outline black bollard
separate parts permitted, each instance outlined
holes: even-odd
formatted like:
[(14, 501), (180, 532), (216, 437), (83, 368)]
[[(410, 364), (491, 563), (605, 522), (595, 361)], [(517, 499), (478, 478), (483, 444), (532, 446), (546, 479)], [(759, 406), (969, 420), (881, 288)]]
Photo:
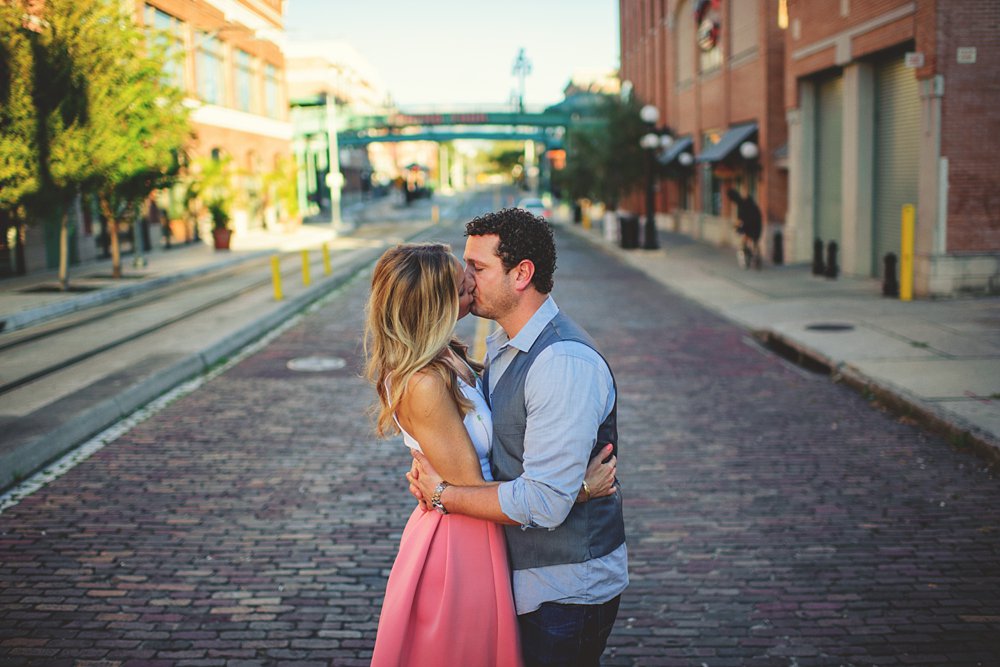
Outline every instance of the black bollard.
[(573, 210), (573, 223), (578, 224), (582, 222), (582, 207), (580, 203), (574, 203)]
[(773, 235), (772, 256), (772, 261), (774, 265), (779, 265), (783, 264), (783, 235), (780, 230), (776, 230)]
[(834, 241), (830, 241), (827, 246), (827, 255), (825, 276), (830, 279), (836, 279), (839, 272), (839, 268), (837, 261), (838, 244)]
[(814, 244), (812, 271), (813, 275), (824, 275), (825, 271), (825, 268), (823, 260), (823, 244), (822, 240), (817, 238), (814, 242)]
[(884, 262), (883, 295), (889, 297), (899, 297), (899, 285), (897, 277), (897, 256), (891, 252), (884, 255)]

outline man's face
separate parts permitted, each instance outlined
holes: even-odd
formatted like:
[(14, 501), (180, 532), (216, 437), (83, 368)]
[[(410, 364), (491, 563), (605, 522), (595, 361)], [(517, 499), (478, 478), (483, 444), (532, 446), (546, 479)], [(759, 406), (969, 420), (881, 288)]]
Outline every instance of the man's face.
[(516, 305), (517, 295), (513, 286), (512, 273), (505, 270), (497, 251), (499, 243), (499, 235), (480, 235), (467, 237), (464, 258), (466, 265), (466, 273), (474, 279), (475, 288), (471, 312), (479, 317), (496, 320), (500, 319)]

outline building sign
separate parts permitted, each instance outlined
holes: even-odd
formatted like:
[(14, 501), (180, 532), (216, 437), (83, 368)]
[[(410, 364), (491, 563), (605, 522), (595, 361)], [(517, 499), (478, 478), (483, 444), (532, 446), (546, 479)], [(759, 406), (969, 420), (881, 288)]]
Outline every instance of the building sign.
[(907, 68), (919, 68), (924, 66), (924, 61), (925, 61), (923, 52), (906, 52), (904, 63)]
[(959, 47), (957, 50), (957, 62), (960, 64), (976, 64), (977, 52), (976, 47)]

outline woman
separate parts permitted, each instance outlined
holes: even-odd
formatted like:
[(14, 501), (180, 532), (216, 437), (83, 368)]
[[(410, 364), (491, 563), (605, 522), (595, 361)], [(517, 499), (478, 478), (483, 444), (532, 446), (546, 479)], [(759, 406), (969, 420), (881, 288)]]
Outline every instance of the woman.
[[(447, 244), (403, 244), (387, 251), (375, 266), (366, 324), (367, 373), (378, 394), (376, 430), (381, 437), (401, 432), (406, 446), (422, 451), (440, 473), (457, 484), (472, 485), (491, 479), (488, 457), (493, 427), (478, 373), (482, 368), (468, 360), (464, 347), (452, 337), (457, 320), (468, 313), (472, 303), (471, 284)], [(503, 532), (499, 525), (459, 515), (444, 515), (416, 507), (407, 522), (390, 576), (382, 609), (372, 665), (423, 665), (504, 666), (521, 664), (516, 618)], [(599, 459), (610, 452), (610, 445), (588, 468), (581, 497), (598, 497), (613, 492), (614, 458), (602, 465)]]

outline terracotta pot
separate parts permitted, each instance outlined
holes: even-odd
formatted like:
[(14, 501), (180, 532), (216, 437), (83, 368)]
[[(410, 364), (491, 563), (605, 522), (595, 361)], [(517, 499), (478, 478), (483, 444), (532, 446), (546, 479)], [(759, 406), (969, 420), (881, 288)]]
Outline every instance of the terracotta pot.
[(229, 250), (232, 231), (226, 228), (222, 228), (220, 229), (213, 229), (214, 247), (217, 250)]

